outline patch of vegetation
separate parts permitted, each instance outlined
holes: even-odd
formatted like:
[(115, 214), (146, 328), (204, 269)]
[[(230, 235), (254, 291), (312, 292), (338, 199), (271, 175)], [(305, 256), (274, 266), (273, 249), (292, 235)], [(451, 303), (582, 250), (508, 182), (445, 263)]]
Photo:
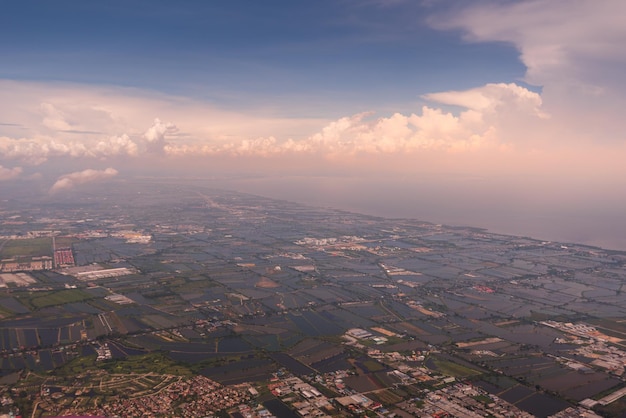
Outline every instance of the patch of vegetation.
[(148, 373), (166, 374), (180, 376), (192, 376), (191, 370), (187, 367), (167, 357), (165, 353), (159, 352), (154, 352), (142, 355), (132, 356), (122, 359), (107, 360), (98, 363), (99, 368), (113, 373), (129, 374), (133, 373), (137, 374)]
[(478, 396), (474, 396), (473, 399), (486, 405), (487, 405), (493, 402), (493, 401), (489, 396), (485, 395), (476, 395)]
[(367, 395), (384, 405), (394, 405), (399, 402), (403, 400), (403, 398), (386, 389), (385, 390), (381, 390), (374, 393)]
[(385, 366), (380, 363), (373, 360), (367, 360), (362, 363), (362, 365), (370, 372), (376, 372), (381, 371), (385, 369)]
[(209, 279), (201, 280), (190, 281), (176, 285), (173, 289), (176, 293), (195, 292), (200, 291), (198, 290), (206, 289), (219, 286), (219, 284)]
[(313, 381), (312, 385), (321, 393), (325, 396), (329, 398), (332, 398), (340, 396), (338, 393), (331, 389), (319, 383)]
[(615, 336), (619, 338), (624, 338), (626, 335), (626, 325), (621, 319), (607, 318), (591, 318), (586, 321), (602, 329), (600, 331), (606, 334), (611, 336)]
[[(423, 396), (423, 388), (420, 387), (418, 382), (417, 384), (408, 385), (404, 386), (403, 389), (408, 395), (412, 397), (416, 397)], [(427, 386), (429, 387), (433, 387), (432, 384), (431, 386)]]
[(221, 356), (207, 359), (199, 362), (191, 363), (180, 363), (182, 364), (195, 374), (197, 374), (201, 371), (208, 368), (213, 368), (226, 365), (230, 363), (236, 362), (241, 356)]
[(5, 307), (0, 304), (0, 319), (2, 319), (10, 317), (14, 315), (15, 313), (9, 309)]
[(51, 373), (54, 375), (61, 378), (66, 377), (73, 377), (92, 369), (96, 369), (96, 357), (95, 353), (94, 355), (84, 356), (79, 356), (70, 361), (62, 366), (56, 369)]
[(65, 290), (54, 291), (41, 293), (31, 294), (29, 298), (20, 298), (22, 302), (34, 309), (38, 309), (70, 303), (87, 301), (93, 299), (94, 296), (79, 289), (69, 289)]
[(80, 240), (74, 237), (56, 237), (55, 240), (56, 248), (71, 248), (72, 244), (73, 244), (79, 241)]
[(497, 374), (491, 374), (489, 375), (485, 375), (481, 377), (481, 380), (494, 385), (504, 390), (516, 386), (518, 383), (514, 380), (508, 377)]
[(441, 374), (457, 377), (464, 378), (472, 376), (480, 375), (482, 373), (480, 371), (473, 369), (451, 361), (438, 358), (433, 358), (432, 361), (438, 372), (443, 373)]
[(614, 418), (623, 417), (624, 411), (626, 411), (626, 398), (621, 398), (607, 405), (598, 405), (594, 406), (593, 410), (603, 416), (609, 418)]
[(272, 334), (268, 334), (266, 335), (244, 335), (243, 337), (245, 341), (255, 348), (265, 350), (270, 352), (281, 351), (281, 343), (278, 335)]
[[(592, 397), (592, 399), (599, 400), (610, 394), (611, 394), (626, 387), (626, 383), (621, 383), (617, 385), (616, 385), (596, 394)], [(622, 398), (620, 399), (625, 399), (626, 402), (626, 398)]]
[(52, 238), (48, 237), (41, 238), (24, 239), (10, 240), (5, 244), (0, 252), (0, 259), (12, 258), (18, 256), (52, 256)]

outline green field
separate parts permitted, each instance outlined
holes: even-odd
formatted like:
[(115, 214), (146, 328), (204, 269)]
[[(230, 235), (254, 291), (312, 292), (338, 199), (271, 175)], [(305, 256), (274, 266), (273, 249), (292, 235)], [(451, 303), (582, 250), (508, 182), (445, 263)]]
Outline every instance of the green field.
[(56, 237), (55, 240), (55, 244), (57, 249), (62, 248), (67, 248), (72, 246), (72, 244), (78, 241), (78, 239), (74, 237)]
[(52, 238), (47, 237), (40, 238), (24, 239), (10, 240), (5, 243), (0, 252), (0, 259), (6, 259), (18, 256), (26, 256), (30, 257), (45, 256), (53, 256), (52, 245)]
[(369, 360), (367, 360), (363, 361), (362, 365), (370, 372), (375, 372), (380, 371), (385, 369), (385, 366), (384, 366), (380, 363), (376, 361), (367, 359)]
[(24, 296), (20, 297), (21, 301), (27, 305), (35, 309), (66, 304), (76, 302), (80, 302), (94, 298), (94, 296), (79, 289), (70, 289), (66, 290), (54, 291), (48, 292), (31, 294), (27, 297)]
[(158, 352), (154, 352), (149, 354), (134, 356), (130, 356), (124, 359), (116, 360), (109, 360), (104, 362), (98, 363), (98, 368), (114, 373), (131, 374), (151, 373), (181, 376), (193, 376), (189, 368), (185, 367), (170, 359), (164, 353)]
[(479, 375), (482, 373), (477, 370), (467, 367), (457, 363), (439, 358), (434, 358), (432, 359), (437, 371), (445, 375), (457, 377), (462, 378)]

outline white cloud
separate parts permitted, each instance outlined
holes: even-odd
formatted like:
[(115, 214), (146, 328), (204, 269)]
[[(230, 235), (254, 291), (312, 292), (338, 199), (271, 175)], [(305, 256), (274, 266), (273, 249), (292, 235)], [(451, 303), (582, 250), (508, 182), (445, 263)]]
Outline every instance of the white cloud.
[(53, 130), (58, 131), (70, 130), (74, 128), (65, 120), (65, 116), (62, 111), (61, 111), (51, 103), (41, 103), (40, 106), (44, 114), (43, 125)]
[(6, 168), (1, 165), (0, 166), (0, 181), (9, 180), (18, 177), (22, 172), (22, 167)]
[(62, 157), (112, 159), (121, 156), (140, 157), (147, 152), (160, 155), (172, 140), (179, 148), (225, 147), (234, 142), (241, 155), (259, 147), (249, 143), (261, 138), (307, 135), (327, 121), (314, 118), (282, 118), (252, 110), (238, 112), (221, 110), (209, 103), (146, 91), (113, 87), (100, 87), (72, 84), (23, 82), (0, 79), (0, 113), (5, 123), (0, 125), (0, 160), (17, 160), (27, 164), (41, 164), (51, 158)]
[(139, 152), (139, 148), (138, 144), (131, 140), (127, 134), (123, 134), (119, 136), (113, 136), (98, 142), (94, 150), (94, 155), (100, 155), (104, 157), (121, 155), (138, 156)]
[(458, 92), (454, 91), (425, 95), (427, 99), (443, 104), (460, 106), (464, 108), (458, 115), (435, 107), (423, 106), (420, 113), (407, 115), (396, 113), (388, 117), (373, 118), (373, 113), (362, 113), (332, 121), (316, 133), (302, 140), (285, 139), (281, 141), (272, 136), (221, 144), (194, 146), (183, 144), (165, 146), (165, 153), (172, 156), (195, 155), (226, 155), (230, 156), (247, 155), (265, 156), (290, 154), (313, 154), (326, 156), (330, 158), (352, 157), (364, 154), (404, 154), (430, 150), (449, 152), (474, 151), (481, 149), (496, 149), (526, 138), (531, 129), (525, 126), (523, 139), (510, 133), (530, 121), (539, 124), (547, 117), (541, 107), (541, 97), (536, 93), (514, 84), (492, 84), (479, 88)]
[(117, 175), (118, 171), (113, 168), (108, 168), (104, 170), (99, 170), (89, 169), (64, 175), (58, 178), (50, 190), (50, 193), (55, 193), (64, 190), (74, 188), (75, 186), (91, 182), (105, 179), (113, 177)]
[(472, 2), (431, 19), (432, 25), (440, 29), (459, 29), (463, 31), (467, 40), (473, 42), (504, 42), (513, 45), (520, 53), (520, 58), (527, 69), (525, 81), (542, 87), (543, 110), (552, 116), (551, 130), (543, 135), (547, 140), (556, 141), (566, 139), (570, 142), (613, 142), (626, 140), (623, 133), (626, 129), (626, 119), (620, 114), (626, 103), (626, 84), (622, 81), (626, 70), (626, 26), (623, 19), (626, 14), (626, 2), (611, 0), (526, 0), (506, 1), (485, 0)]
[(7, 137), (0, 137), (0, 158), (9, 160), (18, 160), (31, 165), (39, 165), (51, 158), (60, 157), (67, 157), (78, 158), (82, 157), (99, 158), (122, 155), (135, 156), (139, 155), (139, 147), (124, 133), (119, 136), (114, 136), (95, 142), (91, 140), (82, 142), (78, 140), (66, 141), (49, 137), (37, 137), (29, 139), (25, 138), (16, 139)]
[(499, 41), (512, 43), (520, 50), (522, 59), (528, 69), (528, 77), (530, 82), (542, 84), (551, 79), (563, 79), (563, 77), (575, 77), (578, 81), (593, 74), (583, 74), (591, 68), (605, 67), (608, 62), (625, 62), (626, 52), (623, 47), (626, 33), (623, 17), (626, 13), (626, 3), (613, 0), (528, 0), (504, 2), (491, 0), (470, 3), (462, 9), (445, 16), (433, 19), (433, 23), (440, 28), (459, 28), (465, 30), (467, 39), (477, 42)]
[(515, 111), (527, 114), (532, 114), (544, 118), (549, 116), (541, 109), (542, 103), (541, 96), (537, 93), (513, 83), (499, 83), (497, 84), (488, 84), (485, 86), (464, 91), (453, 91), (427, 94), (423, 96), (430, 100), (445, 104), (461, 106), (465, 108), (483, 112), (496, 113), (506, 108), (506, 111)]
[(143, 137), (150, 143), (161, 143), (165, 142), (166, 135), (172, 135), (178, 133), (178, 129), (172, 122), (163, 123), (160, 119), (156, 118), (152, 126), (144, 133)]

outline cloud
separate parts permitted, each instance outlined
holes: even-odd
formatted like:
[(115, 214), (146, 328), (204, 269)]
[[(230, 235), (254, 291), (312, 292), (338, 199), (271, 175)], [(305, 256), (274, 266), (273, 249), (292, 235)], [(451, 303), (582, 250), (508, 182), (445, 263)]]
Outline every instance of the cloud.
[(174, 135), (178, 133), (178, 128), (172, 122), (163, 123), (159, 118), (155, 118), (151, 127), (143, 134), (143, 138), (146, 142), (145, 146), (148, 152), (156, 154), (163, 154), (164, 148), (167, 144), (166, 137)]
[(50, 103), (41, 103), (40, 107), (44, 114), (43, 125), (53, 130), (64, 131), (69, 131), (74, 128), (65, 120), (65, 116), (62, 111), (57, 108), (57, 107)]
[(22, 168), (20, 167), (15, 167), (10, 169), (6, 168), (1, 165), (0, 166), (0, 181), (3, 181), (12, 179), (18, 177), (22, 172)]
[[(542, 109), (541, 97), (536, 93), (515, 84), (490, 84), (483, 87), (465, 91), (451, 91), (425, 95), (426, 99), (440, 104), (460, 106), (462, 110), (457, 114), (435, 107), (423, 106), (420, 112), (407, 115), (396, 113), (388, 117), (374, 118), (374, 113), (368, 112), (340, 118), (329, 123), (318, 132), (302, 140), (285, 139), (281, 141), (272, 136), (221, 144), (194, 146), (184, 144), (168, 145), (163, 149), (170, 156), (200, 155), (214, 156), (219, 155), (235, 156), (248, 155), (263, 157), (290, 154), (324, 155), (329, 158), (352, 157), (364, 154), (402, 154), (428, 151), (459, 152), (502, 147), (526, 139), (510, 133), (530, 121), (539, 124), (548, 117)], [(530, 132), (526, 126), (525, 134)]]
[(139, 154), (139, 147), (137, 143), (133, 142), (127, 134), (123, 134), (119, 136), (113, 136), (107, 139), (98, 142), (94, 149), (94, 154), (104, 156), (104, 157), (121, 155), (136, 156)]
[(172, 135), (178, 133), (178, 129), (172, 122), (162, 123), (160, 119), (156, 118), (152, 126), (144, 133), (143, 137), (150, 143), (161, 143), (165, 142), (166, 135)]
[(623, 23), (623, 17), (626, 13), (626, 3), (612, 0), (529, 0), (502, 2), (490, 0), (472, 3), (462, 9), (432, 19), (432, 23), (438, 28), (463, 29), (468, 40), (476, 42), (490, 42), (495, 41), (512, 43), (520, 50), (522, 60), (529, 70), (527, 76), (530, 82), (543, 84), (550, 79), (561, 79), (565, 76), (574, 77), (578, 80), (593, 76), (588, 71), (592, 68), (605, 68), (607, 63), (624, 62), (626, 55), (623, 45), (626, 35), (626, 27)]
[(23, 161), (28, 164), (37, 165), (42, 163), (51, 157), (67, 156), (76, 157), (85, 156), (88, 152), (87, 145), (78, 141), (66, 142), (47, 137), (25, 138), (16, 139), (7, 137), (0, 137), (0, 158)]
[[(187, 103), (174, 111), (169, 107), (162, 108), (164, 100), (175, 104), (179, 99), (172, 97), (144, 98), (135, 91), (104, 94), (89, 87), (72, 85), (62, 97), (55, 88), (43, 86), (38, 92), (33, 91), (30, 84), (6, 83), (9, 91), (23, 91), (20, 107), (44, 110), (45, 118), (37, 122), (37, 112), (9, 115), (16, 121), (21, 114), (24, 126), (29, 126), (30, 136), (0, 136), (0, 160), (12, 160), (34, 165), (41, 164), (51, 158), (89, 158), (112, 161), (119, 158), (148, 158), (152, 155), (183, 157), (195, 156), (216, 157), (220, 156), (265, 158), (288, 155), (315, 155), (332, 160), (364, 154), (416, 153), (425, 150), (439, 150), (447, 152), (461, 152), (505, 145), (518, 140), (506, 132), (508, 127), (546, 117), (540, 95), (516, 84), (492, 84), (465, 91), (453, 91), (428, 94), (423, 97), (436, 105), (424, 106), (417, 112), (378, 117), (371, 111), (327, 121), (305, 122), (303, 132), (301, 119), (268, 121), (244, 114), (234, 115), (215, 112), (200, 103)], [(147, 119), (147, 110), (158, 114), (159, 110), (176, 120), (176, 124), (159, 118)], [(452, 105), (462, 108), (457, 114), (440, 107)], [(28, 116), (34, 117), (33, 126), (28, 125)], [(183, 126), (186, 135), (181, 135), (178, 126)], [(280, 134), (288, 126), (290, 135)]]
[(475, 2), (467, 2), (464, 6), (432, 17), (430, 22), (437, 29), (459, 29), (464, 33), (465, 39), (471, 42), (503, 42), (513, 45), (520, 52), (520, 59), (527, 69), (524, 81), (542, 87), (543, 110), (553, 117), (552, 129), (549, 133), (552, 139), (565, 138), (569, 141), (604, 142), (623, 141), (626, 122), (621, 113), (626, 103), (626, 85), (623, 81), (623, 75), (626, 71), (626, 26), (622, 20), (626, 12), (626, 3), (612, 0), (529, 0), (507, 1), (484, 0)]
[(39, 165), (51, 158), (58, 157), (70, 157), (75, 158), (84, 157), (99, 158), (122, 155), (138, 156), (138, 146), (124, 134), (120, 136), (115, 136), (98, 141), (86, 141), (82, 142), (79, 140), (65, 141), (48, 137), (22, 138), (17, 139), (6, 137), (0, 137), (0, 158), (14, 160), (18, 160), (31, 165)]
[(516, 110), (525, 113), (533, 113), (540, 117), (548, 117), (541, 109), (542, 103), (541, 96), (537, 93), (513, 83), (498, 83), (496, 84), (488, 84), (485, 86), (464, 91), (454, 91), (426, 94), (425, 98), (444, 104), (455, 105), (478, 111), (494, 113), (499, 111), (504, 107), (508, 107), (506, 111)]
[[(333, 161), (364, 155), (413, 153), (429, 150), (448, 152), (461, 152), (498, 147), (520, 141), (506, 129), (517, 132), (520, 125), (546, 116), (540, 95), (516, 84), (492, 84), (465, 91), (453, 91), (428, 94), (423, 97), (432, 103), (412, 113), (399, 113), (376, 117), (375, 112), (365, 112), (330, 120), (287, 118), (265, 118), (258, 115), (220, 111), (209, 104), (176, 97), (125, 89), (113, 88), (108, 90), (82, 85), (54, 85), (0, 81), (0, 85), (16, 103), (12, 107), (0, 100), (0, 111), (6, 111), (9, 118), (29, 128), (17, 137), (8, 135), (0, 136), (0, 160), (12, 160), (34, 165), (42, 164), (52, 158), (89, 158), (120, 162), (119, 158), (184, 157), (230, 157), (263, 158), (300, 155), (313, 155)], [(462, 108), (455, 113), (443, 108), (453, 105)]]
[[(54, 85), (0, 81), (0, 87), (6, 87), (9, 99), (0, 100), (0, 112), (7, 111), (7, 118), (23, 126), (18, 136), (0, 135), (0, 165), (12, 160), (14, 165), (41, 165), (50, 160), (71, 159), (78, 164), (89, 164), (89, 159), (107, 161), (109, 165), (132, 164), (136, 167), (149, 166), (151, 158), (161, 158), (172, 169), (189, 169), (188, 160), (210, 159), (212, 168), (222, 164), (246, 169), (284, 167), (294, 170), (302, 161), (321, 170), (350, 166), (357, 169), (359, 162), (379, 171), (393, 170), (398, 160), (422, 159), (421, 155), (429, 155), (428, 167), (434, 167), (453, 154), (465, 157), (464, 165), (469, 166), (480, 158), (483, 163), (493, 165), (502, 153), (559, 155), (558, 145), (571, 147), (588, 132), (572, 126), (594, 113), (593, 108), (572, 122), (558, 109), (548, 108), (544, 95), (515, 83), (493, 83), (467, 90), (435, 92), (421, 96), (427, 103), (414, 111), (381, 115), (374, 112), (363, 112), (334, 119), (265, 118), (257, 114), (219, 111), (209, 104), (176, 97), (133, 90), (113, 88), (107, 89), (76, 85)], [(0, 132), (16, 132), (13, 126), (0, 126)], [(15, 100), (15, 106), (8, 106), (8, 100)], [(196, 167), (207, 167), (206, 161)]]
[[(67, 83), (42, 83), (6, 80), (0, 80), (0, 89), (3, 93), (0, 102), (0, 112), (10, 123), (0, 124), (0, 162), (7, 160), (21, 161), (25, 164), (41, 164), (52, 158), (65, 157), (80, 158), (113, 159), (119, 157), (140, 157), (145, 154), (163, 154), (163, 147), (174, 140), (179, 145), (195, 148), (207, 145), (214, 146), (237, 142), (241, 152), (245, 153), (245, 142), (264, 137), (284, 138), (288, 136), (309, 135), (328, 119), (283, 117), (267, 114), (264, 110), (247, 109), (236, 111), (222, 110), (210, 103), (176, 96), (129, 88), (92, 86)], [(179, 130), (178, 126), (184, 127), (184, 134)]]
[(63, 190), (70, 189), (82, 184), (105, 179), (113, 177), (117, 175), (118, 171), (113, 168), (108, 168), (104, 170), (100, 170), (89, 169), (64, 175), (58, 178), (50, 190), (50, 193), (55, 193)]

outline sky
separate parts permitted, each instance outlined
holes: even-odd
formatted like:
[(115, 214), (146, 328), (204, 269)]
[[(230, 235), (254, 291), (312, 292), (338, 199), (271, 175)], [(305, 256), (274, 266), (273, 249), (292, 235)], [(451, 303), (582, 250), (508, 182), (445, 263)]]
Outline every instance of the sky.
[(439, 223), (482, 227), (498, 232), (626, 249), (626, 119), (622, 114), (626, 104), (626, 2), (613, 0), (318, 0), (309, 2), (237, 0), (227, 2), (142, 0), (105, 2), (66, 0), (48, 2), (27, 0), (5, 3), (0, 18), (0, 194), (17, 185), (42, 188), (47, 196), (59, 196), (125, 177), (176, 177), (206, 179), (211, 185), (302, 202), (391, 217), (407, 217)]

